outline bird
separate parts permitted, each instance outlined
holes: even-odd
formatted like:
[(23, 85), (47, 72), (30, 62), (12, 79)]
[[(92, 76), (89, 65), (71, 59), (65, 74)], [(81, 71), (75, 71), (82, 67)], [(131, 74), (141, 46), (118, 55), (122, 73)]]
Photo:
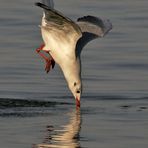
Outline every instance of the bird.
[[(41, 2), (36, 2), (35, 5), (42, 8), (43, 10), (43, 15), (40, 27), (42, 36), (44, 42), (40, 47), (36, 49), (37, 53), (44, 59), (46, 64), (45, 69), (47, 73), (52, 69), (50, 68), (54, 69), (55, 63), (58, 64), (62, 71), (67, 82), (67, 84), (76, 101), (76, 107), (80, 108), (80, 102), (82, 94), (82, 87), (81, 68), (82, 70), (81, 61), (81, 52), (83, 48), (88, 42), (92, 40), (100, 37), (104, 37), (112, 28), (112, 23), (107, 19), (103, 19), (99, 17), (88, 15), (78, 18), (77, 21), (73, 21), (73, 20), (67, 17), (60, 12), (54, 8), (54, 5), (53, 0), (43, 0), (41, 4)], [(45, 55), (47, 52), (48, 56)]]

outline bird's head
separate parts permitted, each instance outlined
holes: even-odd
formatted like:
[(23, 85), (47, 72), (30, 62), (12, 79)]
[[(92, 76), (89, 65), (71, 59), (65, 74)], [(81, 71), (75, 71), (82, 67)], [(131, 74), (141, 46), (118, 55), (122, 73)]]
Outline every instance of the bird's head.
[(71, 91), (76, 101), (77, 108), (78, 107), (80, 107), (80, 102), (82, 90), (82, 85), (80, 80), (78, 81), (73, 81), (70, 83), (69, 84), (69, 88)]
[(75, 59), (69, 60), (69, 61), (68, 65), (67, 63), (63, 66), (61, 66), (62, 69), (66, 80), (69, 88), (74, 97), (75, 98), (77, 107), (80, 107), (80, 102), (82, 91), (82, 87), (81, 72), (81, 65), (80, 58), (77, 58), (75, 62)]

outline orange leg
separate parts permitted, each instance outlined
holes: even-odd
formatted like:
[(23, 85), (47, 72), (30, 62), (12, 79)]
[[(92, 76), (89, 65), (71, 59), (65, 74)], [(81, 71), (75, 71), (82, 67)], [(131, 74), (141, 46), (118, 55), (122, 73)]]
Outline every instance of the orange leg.
[(37, 47), (36, 52), (44, 59), (46, 64), (45, 67), (45, 71), (48, 73), (50, 70), (52, 66), (52, 70), (53, 69), (55, 65), (55, 61), (54, 60), (51, 56), (49, 57), (48, 57), (42, 53), (40, 52), (43, 51), (49, 54), (49, 52), (48, 51), (44, 51), (43, 49), (45, 45), (43, 44), (38, 48)]

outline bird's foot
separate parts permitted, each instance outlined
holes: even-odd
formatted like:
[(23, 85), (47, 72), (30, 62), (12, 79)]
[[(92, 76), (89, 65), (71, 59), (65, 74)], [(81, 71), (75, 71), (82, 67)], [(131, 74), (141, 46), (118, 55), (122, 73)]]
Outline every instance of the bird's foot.
[(55, 61), (54, 60), (51, 56), (49, 57), (48, 57), (41, 52), (42, 51), (47, 52), (45, 53), (49, 54), (49, 51), (44, 51), (43, 49), (45, 45), (44, 44), (42, 45), (37, 49), (36, 48), (36, 52), (45, 60), (45, 71), (48, 73), (52, 67), (52, 69), (53, 69), (55, 65)]
[(51, 68), (53, 69), (55, 65), (55, 62), (53, 58), (49, 58), (44, 61), (46, 61), (45, 70), (47, 73), (49, 72)]

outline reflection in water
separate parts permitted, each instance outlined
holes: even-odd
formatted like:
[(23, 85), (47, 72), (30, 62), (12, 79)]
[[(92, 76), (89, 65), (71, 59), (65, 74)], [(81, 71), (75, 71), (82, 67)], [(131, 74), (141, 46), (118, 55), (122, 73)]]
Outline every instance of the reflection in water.
[(55, 130), (53, 126), (47, 126), (47, 128), (48, 136), (46, 136), (44, 142), (41, 144), (34, 145), (33, 148), (80, 148), (79, 135), (79, 134), (81, 127), (81, 116), (80, 109), (77, 109), (70, 113), (70, 121), (67, 125), (61, 126), (63, 128), (60, 130)]

